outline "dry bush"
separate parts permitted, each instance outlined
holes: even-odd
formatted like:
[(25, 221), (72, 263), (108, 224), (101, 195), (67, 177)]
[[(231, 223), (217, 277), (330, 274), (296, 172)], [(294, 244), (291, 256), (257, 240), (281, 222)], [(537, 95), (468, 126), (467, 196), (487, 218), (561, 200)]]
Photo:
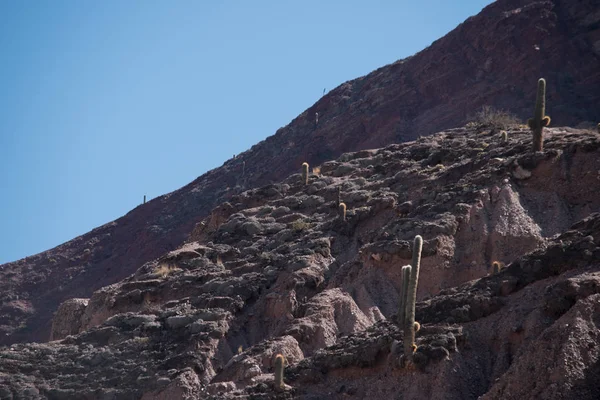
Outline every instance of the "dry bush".
[(292, 222), (291, 226), (294, 231), (299, 232), (303, 231), (310, 228), (310, 223), (307, 222), (303, 220), (300, 219), (293, 222)]
[(507, 111), (496, 109), (490, 106), (483, 106), (474, 116), (470, 118), (474, 124), (478, 127), (492, 129), (505, 129), (511, 126), (518, 125), (522, 122), (517, 117)]
[(163, 278), (176, 271), (182, 270), (174, 265), (173, 265), (165, 263), (160, 263), (153, 271), (153, 273), (158, 275)]

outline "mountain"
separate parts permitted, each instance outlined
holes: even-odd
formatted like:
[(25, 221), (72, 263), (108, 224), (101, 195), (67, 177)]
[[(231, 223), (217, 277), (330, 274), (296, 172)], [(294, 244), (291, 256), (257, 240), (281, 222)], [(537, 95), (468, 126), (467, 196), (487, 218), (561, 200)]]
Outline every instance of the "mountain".
[[(180, 189), (138, 207), (123, 217), (48, 251), (0, 267), (0, 345), (29, 341), (47, 341), (50, 337), (52, 317), (62, 302), (73, 297), (89, 298), (94, 291), (125, 279), (143, 265), (182, 245), (196, 224), (208, 216), (214, 208), (249, 189), (280, 181), (299, 168), (304, 161), (317, 165), (345, 153), (407, 141), (467, 123), (483, 104), (509, 111), (521, 119), (532, 115), (536, 80), (543, 75), (548, 83), (547, 110), (555, 126), (567, 125), (574, 126), (600, 120), (598, 105), (600, 94), (600, 17), (596, 0), (512, 1), (495, 2), (423, 51), (339, 86), (272, 136)], [(316, 112), (320, 118), (315, 125)]]
[[(600, 352), (600, 197), (596, 189), (600, 176), (600, 133), (569, 128), (545, 128), (544, 152), (532, 152), (532, 134), (525, 126), (511, 125), (501, 132), (487, 124), (470, 124), (410, 142), (351, 153), (321, 164), (319, 173), (305, 178), (296, 172), (280, 182), (242, 192), (213, 210), (178, 248), (144, 264), (124, 280), (97, 290), (89, 299), (70, 299), (62, 304), (54, 317), (51, 342), (16, 344), (0, 349), (0, 397), (34, 399), (301, 399), (392, 398), (415, 399), (560, 399), (597, 399)], [(404, 336), (397, 322), (401, 266), (411, 262), (413, 237), (423, 236), (416, 317), (420, 324), (413, 363), (407, 363), (403, 351)], [(274, 358), (280, 352), (285, 358), (284, 391), (273, 388)], [(495, 261), (504, 269), (493, 271)]]

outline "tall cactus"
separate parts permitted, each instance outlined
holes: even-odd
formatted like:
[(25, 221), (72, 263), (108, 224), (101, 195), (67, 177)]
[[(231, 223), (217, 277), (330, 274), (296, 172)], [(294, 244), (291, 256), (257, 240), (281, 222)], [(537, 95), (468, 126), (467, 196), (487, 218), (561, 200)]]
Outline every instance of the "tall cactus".
[(285, 360), (283, 355), (282, 354), (278, 354), (275, 359), (274, 381), (274, 385), (276, 390), (282, 390), (284, 387), (283, 377), (284, 373), (284, 366)]
[(404, 322), (404, 353), (407, 361), (411, 361), (413, 353), (416, 349), (415, 338), (415, 307), (418, 281), (423, 241), (422, 236), (418, 235), (414, 238), (412, 261), (410, 273), (410, 280), (408, 284), (406, 295), (406, 302)]
[(305, 184), (306, 185), (308, 185), (309, 169), (309, 164), (306, 162), (305, 161), (302, 165), (302, 177)]
[(500, 263), (501, 262), (495, 261), (492, 264), (493, 274), (497, 274), (501, 271), (502, 267)]
[(535, 109), (534, 114), (534, 118), (528, 120), (527, 123), (529, 127), (533, 132), (533, 151), (543, 151), (543, 128), (549, 126), (551, 118), (545, 115), (545, 104), (546, 86), (546, 82), (544, 78), (539, 78), (538, 84)]
[(401, 270), (401, 275), (402, 283), (401, 281), (400, 302), (398, 316), (398, 322), (399, 326), (403, 327), (405, 326), (406, 304), (408, 288), (411, 272), (411, 265), (404, 265)]
[(346, 221), (346, 204), (342, 202), (339, 205), (338, 209), (338, 213), (340, 218), (342, 221)]

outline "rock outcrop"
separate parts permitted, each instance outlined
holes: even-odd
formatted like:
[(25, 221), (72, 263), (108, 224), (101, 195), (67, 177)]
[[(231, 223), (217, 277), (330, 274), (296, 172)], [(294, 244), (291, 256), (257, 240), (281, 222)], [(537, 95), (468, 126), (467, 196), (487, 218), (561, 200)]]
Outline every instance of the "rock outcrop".
[(82, 324), (81, 320), (88, 305), (88, 299), (80, 299), (74, 298), (66, 301), (61, 304), (53, 318), (50, 339), (51, 341), (63, 339), (68, 336), (79, 333)]

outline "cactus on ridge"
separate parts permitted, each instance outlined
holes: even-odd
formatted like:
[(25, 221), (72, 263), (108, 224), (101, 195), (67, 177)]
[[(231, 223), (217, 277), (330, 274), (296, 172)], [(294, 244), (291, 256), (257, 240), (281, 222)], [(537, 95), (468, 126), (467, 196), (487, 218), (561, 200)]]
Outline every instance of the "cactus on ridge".
[(309, 169), (309, 164), (306, 162), (305, 161), (302, 165), (302, 177), (305, 184), (306, 185), (308, 185)]
[(538, 81), (538, 85), (536, 98), (536, 102), (534, 114), (534, 118), (529, 119), (527, 122), (528, 127), (533, 131), (533, 151), (543, 151), (543, 128), (549, 126), (550, 122), (550, 117), (545, 115), (545, 104), (546, 86), (546, 82), (544, 78), (540, 78)]

